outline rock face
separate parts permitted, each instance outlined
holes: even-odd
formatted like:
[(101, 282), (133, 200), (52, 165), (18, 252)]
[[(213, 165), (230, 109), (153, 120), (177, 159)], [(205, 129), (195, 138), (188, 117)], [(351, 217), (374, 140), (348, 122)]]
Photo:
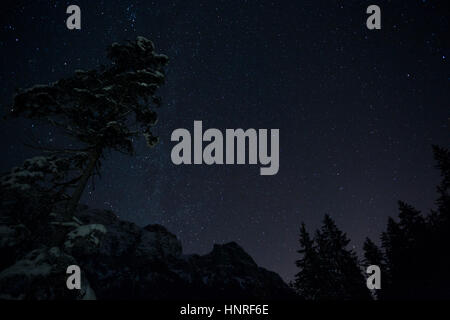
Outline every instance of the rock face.
[[(24, 240), (27, 236), (27, 227), (21, 226), (7, 225), (4, 219), (0, 229), (2, 234), (0, 254), (7, 261), (0, 267), (0, 299), (148, 299), (154, 300), (175, 299), (284, 299), (293, 297), (293, 293), (277, 274), (258, 267), (251, 257), (235, 242), (215, 246), (211, 252), (205, 255), (183, 255), (180, 241), (161, 225), (149, 225), (142, 228), (130, 222), (120, 220), (110, 211), (89, 209), (84, 206), (77, 214), (73, 223), (60, 223), (51, 219), (45, 222), (55, 228), (65, 228), (63, 239), (55, 244), (48, 240), (30, 245), (30, 241)], [(82, 290), (68, 290), (66, 286), (66, 267), (76, 264), (82, 269)]]
[(68, 266), (76, 264), (75, 259), (71, 256), (64, 253), (57, 247), (47, 248), (43, 247), (32, 251), (14, 264), (0, 273), (0, 282), (2, 289), (0, 295), (0, 299), (30, 299), (34, 298), (42, 300), (63, 299), (91, 300), (96, 298), (95, 294), (91, 288), (88, 281), (82, 278), (81, 290), (69, 290), (60, 284), (66, 284), (67, 276), (65, 271)]

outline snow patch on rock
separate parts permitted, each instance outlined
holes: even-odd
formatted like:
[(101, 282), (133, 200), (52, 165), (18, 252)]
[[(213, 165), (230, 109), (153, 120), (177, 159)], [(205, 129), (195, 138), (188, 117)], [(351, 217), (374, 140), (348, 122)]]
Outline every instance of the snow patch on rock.
[(99, 245), (100, 241), (97, 236), (97, 233), (105, 234), (107, 231), (104, 225), (100, 224), (92, 224), (88, 225), (83, 225), (78, 227), (67, 235), (67, 239), (64, 244), (65, 248), (72, 248), (77, 240), (81, 238), (87, 239), (95, 245)]

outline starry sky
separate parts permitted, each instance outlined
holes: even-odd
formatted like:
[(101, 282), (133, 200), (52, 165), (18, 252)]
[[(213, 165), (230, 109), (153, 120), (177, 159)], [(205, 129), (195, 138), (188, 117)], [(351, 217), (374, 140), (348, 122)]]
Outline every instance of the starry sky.
[[(104, 49), (110, 44), (143, 35), (154, 42), (158, 52), (168, 55), (167, 82), (160, 92), (164, 101), (156, 131), (162, 141), (154, 148), (148, 149), (143, 140), (136, 141), (137, 155), (133, 158), (110, 152), (103, 164), (102, 179), (95, 179), (83, 196), (83, 202), (93, 207), (112, 209), (119, 217), (143, 225), (157, 223), (164, 225), (181, 240), (186, 253), (207, 253), (215, 243), (236, 241), (262, 266), (277, 272), (288, 282), (294, 276), (299, 225), (303, 220), (311, 231), (319, 226), (324, 214), (329, 213), (352, 240), (351, 245), (359, 254), (366, 235), (376, 240), (385, 227), (388, 216), (396, 216), (396, 201), (401, 199), (425, 211), (432, 208), (439, 176), (432, 159), (431, 144), (448, 146), (450, 86), (449, 2), (425, 0), (365, 1), (128, 1), (2, 1), (0, 33), (0, 100), (2, 116), (11, 104), (15, 89), (52, 82), (71, 75), (75, 69), (90, 69), (107, 62)], [(172, 131), (178, 128), (193, 130), (193, 120), (203, 120), (203, 128), (280, 128), (280, 170), (276, 176), (259, 176), (259, 166), (175, 166), (170, 159)], [(61, 143), (61, 137), (51, 129), (26, 120), (0, 121), (0, 171), (4, 172), (33, 155), (34, 151), (23, 146), (32, 136), (46, 144)], [(72, 3), (81, 7), (82, 30), (72, 32), (65, 27), (66, 9)], [(380, 5), (382, 15), (382, 30), (369, 31), (366, 27), (366, 8), (372, 4)]]

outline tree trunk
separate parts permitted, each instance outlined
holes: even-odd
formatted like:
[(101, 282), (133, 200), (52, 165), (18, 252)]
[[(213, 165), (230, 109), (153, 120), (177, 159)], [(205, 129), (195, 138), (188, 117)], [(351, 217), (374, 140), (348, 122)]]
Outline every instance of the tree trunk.
[(91, 153), (89, 161), (77, 186), (71, 198), (68, 203), (67, 207), (64, 214), (64, 218), (70, 221), (75, 212), (84, 190), (90, 177), (91, 177), (94, 172), (97, 162), (101, 155), (101, 148), (97, 147)]

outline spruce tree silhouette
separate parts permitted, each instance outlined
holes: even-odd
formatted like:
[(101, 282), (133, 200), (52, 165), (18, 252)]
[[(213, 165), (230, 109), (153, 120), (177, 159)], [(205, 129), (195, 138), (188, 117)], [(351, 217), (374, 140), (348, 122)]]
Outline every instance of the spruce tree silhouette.
[[(385, 276), (387, 275), (386, 268), (386, 264), (384, 258), (383, 252), (373, 241), (366, 237), (363, 247), (364, 253), (364, 258), (363, 262), (365, 267), (372, 265), (377, 265), (380, 269), (382, 275), (384, 275), (383, 279), (383, 283), (391, 281)], [(383, 300), (383, 295), (382, 297), (383, 292), (379, 290), (376, 290), (372, 293), (376, 296), (377, 300)]]
[(312, 300), (316, 299), (320, 294), (319, 290), (322, 286), (320, 283), (321, 279), (316, 275), (320, 265), (320, 261), (317, 253), (317, 249), (314, 243), (306, 229), (306, 225), (302, 222), (300, 230), (300, 238), (299, 240), (301, 249), (296, 251), (302, 255), (302, 257), (296, 261), (296, 265), (301, 271), (296, 274), (294, 282), (292, 286), (299, 296), (303, 298), (303, 299)]
[(424, 245), (426, 242), (426, 227), (424, 219), (419, 212), (411, 206), (403, 202), (399, 201), (399, 222), (395, 222), (393, 219), (389, 217), (387, 231), (382, 234), (382, 246), (385, 250), (387, 266), (387, 272), (386, 276), (389, 281), (384, 287), (383, 294), (386, 299), (394, 299), (402, 295), (405, 299), (410, 299), (416, 297), (424, 287), (425, 283), (417, 283), (422, 281), (424, 277), (415, 278), (424, 271), (420, 266), (423, 262), (424, 250)]
[(373, 241), (368, 238), (366, 238), (363, 248), (364, 250), (364, 263), (368, 265), (377, 265), (381, 268), (385, 265), (383, 253), (381, 250)]
[(303, 255), (296, 265), (301, 269), (296, 277), (294, 286), (297, 292), (305, 299), (326, 300), (371, 300), (371, 295), (366, 286), (366, 282), (365, 278), (362, 274), (359, 262), (355, 252), (347, 247), (350, 241), (347, 237), (345, 233), (338, 229), (334, 221), (329, 215), (325, 215), (321, 229), (317, 230), (313, 241), (310, 240), (303, 225), (302, 224), (300, 239), (301, 249), (298, 251)]
[(387, 230), (381, 235), (382, 249), (382, 260), (379, 256), (379, 252), (375, 253), (374, 246), (366, 242), (365, 251), (366, 263), (376, 264), (377, 259), (381, 264), (382, 272), (382, 289), (376, 294), (380, 300), (400, 300), (450, 299), (450, 255), (446, 254), (445, 250), (450, 240), (449, 186), (450, 182), (450, 152), (444, 148), (433, 146), (434, 157), (437, 163), (436, 167), (441, 171), (442, 181), (437, 187), (438, 197), (436, 201), (437, 210), (432, 210), (430, 214), (425, 216), (409, 204), (399, 201), (398, 223), (392, 218), (388, 218)]
[(442, 299), (450, 299), (450, 254), (445, 253), (446, 247), (450, 242), (450, 197), (449, 193), (450, 185), (450, 150), (437, 146), (433, 146), (433, 152), (436, 163), (436, 168), (440, 170), (442, 179), (437, 188), (438, 198), (436, 202), (438, 212), (432, 211), (428, 219), (431, 231), (430, 239), (430, 243), (427, 249), (429, 255), (437, 258), (436, 264), (431, 272), (431, 282), (436, 285), (433, 296)]
[(433, 151), (435, 160), (437, 163), (435, 168), (440, 169), (442, 180), (439, 186), (438, 184), (437, 191), (439, 196), (436, 202), (438, 206), (438, 211), (441, 219), (443, 223), (449, 223), (450, 219), (450, 197), (449, 193), (450, 183), (450, 150), (437, 146), (433, 146)]

